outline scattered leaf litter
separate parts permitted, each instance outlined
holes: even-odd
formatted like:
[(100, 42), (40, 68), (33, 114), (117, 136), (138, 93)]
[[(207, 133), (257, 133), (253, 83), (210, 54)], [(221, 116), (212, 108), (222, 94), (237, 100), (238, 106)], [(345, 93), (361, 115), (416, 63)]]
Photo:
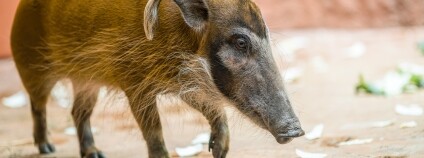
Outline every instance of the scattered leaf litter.
[(191, 143), (194, 144), (208, 144), (210, 139), (210, 133), (202, 133), (198, 135), (193, 139)]
[(327, 154), (321, 153), (312, 153), (303, 151), (299, 149), (296, 149), (295, 151), (298, 157), (299, 156), (301, 158), (324, 158), (328, 155)]
[(179, 148), (175, 148), (175, 150), (178, 156), (183, 157), (194, 156), (200, 153), (203, 149), (203, 145), (201, 144), (193, 144), (195, 145), (191, 145), (186, 147)]
[(418, 125), (416, 121), (411, 121), (407, 122), (404, 122), (400, 124), (400, 128), (412, 128), (417, 126)]
[(363, 91), (367, 93), (378, 95), (392, 96), (401, 94), (403, 92), (404, 88), (408, 83), (410, 79), (410, 75), (405, 75), (399, 74), (396, 72), (392, 71), (392, 72), (387, 73), (383, 79), (377, 81), (371, 82), (366, 82), (363, 76), (361, 75), (359, 81), (360, 79), (359, 83), (356, 88), (356, 91), (359, 92)]
[(28, 104), (28, 100), (25, 92), (21, 91), (18, 92), (8, 97), (2, 98), (2, 104), (7, 107), (12, 108), (19, 108), (24, 106)]
[(424, 67), (422, 66), (409, 63), (402, 63), (398, 65), (397, 70), (389, 71), (382, 79), (372, 82), (365, 81), (363, 74), (359, 76), (359, 82), (356, 87), (356, 92), (363, 92), (376, 95), (380, 95), (391, 96), (398, 95), (402, 93), (411, 93), (415, 91), (420, 88), (424, 88)]
[(370, 143), (374, 140), (371, 138), (367, 138), (369, 139), (356, 139), (350, 140), (343, 142), (339, 143), (339, 146), (354, 145), (358, 145)]
[(321, 137), (323, 132), (324, 126), (323, 124), (319, 124), (315, 126), (311, 131), (306, 134), (305, 133), (305, 138), (309, 140), (312, 140), (317, 139)]
[(397, 68), (399, 72), (404, 73), (409, 73), (419, 75), (423, 75), (424, 73), (424, 67), (421, 65), (419, 65), (411, 63), (403, 62), (404, 63), (400, 63)]
[(399, 115), (414, 116), (419, 116), (423, 114), (423, 108), (420, 106), (416, 104), (407, 105), (397, 104), (395, 108), (396, 113), (401, 114)]

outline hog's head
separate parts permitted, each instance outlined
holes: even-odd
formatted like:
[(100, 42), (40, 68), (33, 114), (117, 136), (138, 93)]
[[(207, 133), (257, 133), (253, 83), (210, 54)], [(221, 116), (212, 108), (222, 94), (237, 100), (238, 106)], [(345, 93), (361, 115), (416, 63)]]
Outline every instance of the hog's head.
[(278, 70), (271, 51), (269, 32), (258, 8), (252, 1), (248, 0), (174, 0), (175, 4), (179, 7), (183, 18), (187, 25), (202, 35), (202, 41), (199, 49), (207, 55), (210, 63), (212, 76), (216, 85), (225, 96), (234, 103), (236, 108), (249, 118), (256, 124), (262, 128), (271, 132), (278, 142), (282, 144), (289, 142), (292, 138), (304, 135), (304, 131), (301, 128), (299, 121), (292, 108), (291, 103), (284, 88), (281, 76)]

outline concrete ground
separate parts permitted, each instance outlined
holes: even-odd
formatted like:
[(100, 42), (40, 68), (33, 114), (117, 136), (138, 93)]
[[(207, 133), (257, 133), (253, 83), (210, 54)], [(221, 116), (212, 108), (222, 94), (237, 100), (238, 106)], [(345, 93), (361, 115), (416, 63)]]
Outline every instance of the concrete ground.
[[(407, 62), (424, 65), (424, 56), (417, 51), (416, 42), (424, 39), (424, 28), (394, 28), (390, 29), (360, 30), (328, 30), (324, 29), (289, 31), (275, 31), (272, 35), (275, 47), (274, 51), (284, 74), (288, 68), (296, 67), (303, 69), (303, 73), (295, 82), (285, 84), (292, 99), (295, 111), (299, 117), (303, 127), (307, 132), (320, 123), (324, 124), (323, 137), (313, 141), (303, 138), (298, 138), (285, 145), (279, 145), (268, 132), (260, 129), (232, 110), (228, 109), (229, 115), (231, 139), (229, 158), (255, 158), (262, 157), (267, 158), (296, 157), (295, 148), (310, 152), (325, 153), (330, 157), (386, 157), (390, 158), (411, 157), (424, 157), (424, 116), (403, 116), (396, 114), (394, 109), (396, 104), (407, 104), (416, 103), (424, 107), (424, 91), (389, 97), (362, 95), (356, 95), (354, 89), (360, 73), (364, 74), (367, 79), (377, 79), (382, 77), (384, 73), (395, 68), (400, 62)], [(70, 136), (63, 133), (65, 129), (72, 126), (72, 120), (70, 114), (70, 108), (63, 108), (50, 101), (48, 108), (48, 124), (51, 140), (56, 146), (57, 150), (55, 154), (43, 156), (38, 155), (36, 149), (32, 143), (32, 122), (29, 106), (18, 108), (10, 108), (0, 105), (0, 157), (79, 157), (79, 152), (76, 136)], [(104, 151), (108, 157), (147, 157), (145, 143), (125, 102), (101, 101), (95, 110), (92, 120), (92, 124), (97, 130), (95, 137), (97, 146)], [(175, 156), (174, 148), (188, 145), (197, 134), (208, 131), (208, 125), (204, 118), (197, 113), (187, 108), (183, 110), (175, 110), (180, 108), (165, 106), (166, 102), (160, 106), (167, 149)], [(12, 61), (4, 58), (0, 63), (0, 97), (10, 95), (22, 88)], [(278, 42), (297, 39), (299, 47), (294, 55), (279, 53)], [(347, 57), (347, 48), (357, 43), (366, 47), (366, 53), (362, 56), (355, 59)], [(333, 146), (341, 140), (346, 138), (373, 139), (372, 143), (346, 146)], [(372, 121), (394, 120), (394, 124), (390, 126), (381, 128), (370, 128), (366, 126)], [(399, 124), (406, 121), (417, 121), (418, 127), (401, 129)], [(196, 157), (212, 157), (205, 147), (202, 153)]]

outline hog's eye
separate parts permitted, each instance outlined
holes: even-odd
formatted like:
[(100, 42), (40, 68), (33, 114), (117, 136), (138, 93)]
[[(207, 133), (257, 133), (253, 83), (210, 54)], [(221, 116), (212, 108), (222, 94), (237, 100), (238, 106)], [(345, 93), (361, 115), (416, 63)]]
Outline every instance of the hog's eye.
[(240, 50), (247, 50), (249, 47), (249, 40), (245, 37), (241, 35), (234, 35), (232, 39), (232, 42), (235, 47)]
[(240, 49), (246, 49), (247, 45), (247, 43), (245, 39), (243, 38), (238, 38), (236, 41), (236, 46)]

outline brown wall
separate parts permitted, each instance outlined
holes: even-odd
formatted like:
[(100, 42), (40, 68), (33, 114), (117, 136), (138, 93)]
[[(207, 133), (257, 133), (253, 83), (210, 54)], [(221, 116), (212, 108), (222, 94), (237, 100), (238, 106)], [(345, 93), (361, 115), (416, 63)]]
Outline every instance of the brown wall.
[[(345, 28), (377, 27), (398, 26), (424, 25), (424, 0), (255, 0), (261, 9), (265, 19), (271, 29), (303, 28), (318, 27)], [(9, 40), (11, 24), (16, 7), (19, 0), (0, 0), (0, 57), (10, 56)]]
[(10, 32), (14, 14), (17, 5), (19, 1), (20, 0), (0, 0), (0, 58), (10, 56), (10, 44), (9, 40), (10, 36)]
[(370, 27), (404, 26), (419, 25), (424, 25), (424, 0), (255, 0), (260, 7), (265, 18), (270, 28), (294, 28), (317, 27), (353, 28)]

